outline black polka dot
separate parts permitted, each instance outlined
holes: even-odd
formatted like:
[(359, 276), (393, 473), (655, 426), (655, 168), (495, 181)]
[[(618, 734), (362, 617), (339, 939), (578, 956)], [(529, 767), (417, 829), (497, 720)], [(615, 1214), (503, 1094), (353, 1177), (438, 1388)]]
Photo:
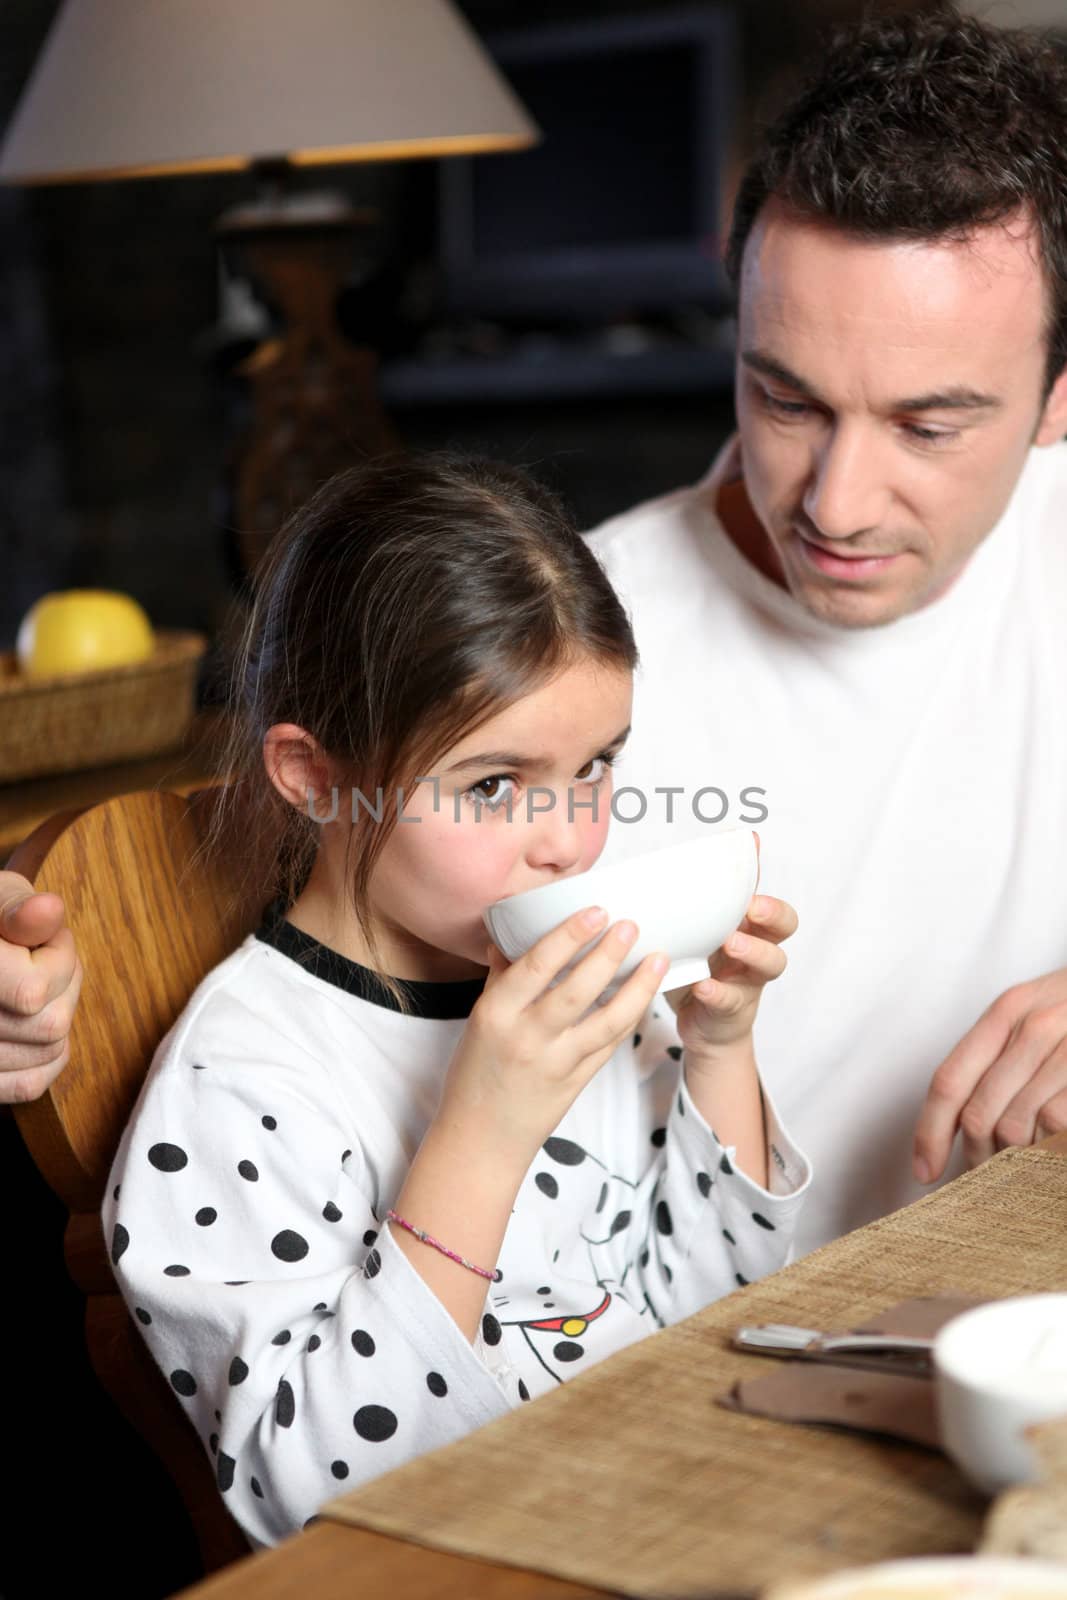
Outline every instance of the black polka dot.
[(336, 1460), (331, 1463), (331, 1472), (334, 1477), (340, 1480), (346, 1479), (349, 1474), (349, 1468), (347, 1463), (342, 1460)]
[(292, 1338), (290, 1330), (283, 1330), (272, 1338), (272, 1344), (278, 1346), (282, 1346), (288, 1343)]
[(313, 1353), (321, 1346), (321, 1338), (317, 1335), (312, 1335), (307, 1342), (306, 1349), (308, 1353)]
[(673, 1225), (668, 1203), (664, 1200), (660, 1200), (656, 1207), (656, 1225), (659, 1232), (664, 1235), (670, 1235), (673, 1231)]
[(674, 1278), (670, 1267), (665, 1261), (663, 1264), (663, 1270), (667, 1283), (670, 1284)]
[(123, 1225), (117, 1223), (114, 1228), (112, 1237), (111, 1256), (112, 1265), (116, 1265), (129, 1246), (130, 1238), (128, 1231)]
[(707, 1198), (713, 1185), (713, 1181), (708, 1173), (704, 1171), (699, 1171), (696, 1176), (696, 1181), (699, 1191), (704, 1198)]
[(204, 1227), (212, 1225), (217, 1219), (217, 1211), (211, 1207), (204, 1207), (197, 1211), (195, 1219), (199, 1226)]
[(229, 1386), (236, 1386), (243, 1382), (248, 1376), (249, 1368), (242, 1358), (235, 1356), (231, 1362), (228, 1375)]
[(381, 1260), (380, 1253), (375, 1249), (371, 1249), (366, 1259), (364, 1271), (367, 1278), (373, 1278), (377, 1276), (381, 1269)]
[(363, 1236), (363, 1242), (368, 1248), (373, 1245), (376, 1241), (378, 1234), (376, 1230), (371, 1229), (366, 1231)]
[(115, 1186), (113, 1193), (113, 1200), (117, 1201), (119, 1198), (121, 1187), (121, 1183)]
[(730, 1231), (724, 1227), (722, 1230), (723, 1236), (731, 1246), (736, 1245), (736, 1239)]
[(234, 1287), (241, 1286), (245, 1286), (250, 1280), (225, 1280), (225, 1286), (230, 1286)]
[(739, 1272), (738, 1271), (735, 1275), (736, 1282), (741, 1286), (747, 1286), (750, 1281)]
[(667, 1046), (667, 1054), (672, 1060), (676, 1062), (680, 1060), (682, 1055), (682, 1047), (675, 1045)]
[(216, 1454), (218, 1449), (219, 1439), (219, 1435), (213, 1432), (210, 1436), (208, 1441), (210, 1450), (212, 1454)]
[(642, 1269), (647, 1268), (649, 1261), (649, 1251), (645, 1248), (641, 1253), (639, 1259), (639, 1264)]
[(660, 1127), (653, 1130), (650, 1137), (650, 1141), (653, 1146), (657, 1148), (662, 1148), (666, 1141), (666, 1135), (667, 1131), (665, 1127)]
[(248, 1160), (242, 1160), (238, 1165), (238, 1172), (246, 1181), (253, 1182), (258, 1181), (259, 1175), (258, 1170), (254, 1164)]
[(341, 1162), (342, 1166), (348, 1159), (352, 1153), (351, 1149), (347, 1149), (342, 1153)]
[(176, 1172), (182, 1170), (188, 1163), (188, 1156), (182, 1148), (176, 1145), (164, 1142), (155, 1144), (148, 1150), (148, 1161), (158, 1170), (164, 1172)]
[(633, 1035), (632, 1045), (634, 1049), (638, 1048), (641, 1043), (642, 1035), (638, 1032)]
[(291, 1426), (295, 1417), (295, 1397), (291, 1385), (283, 1378), (279, 1383), (276, 1396), (275, 1409), (275, 1419), (278, 1426), (287, 1428)]
[(482, 1319), (482, 1335), (486, 1345), (495, 1346), (500, 1343), (502, 1336), (502, 1329), (498, 1320), (490, 1313), (486, 1313)]
[(621, 1210), (613, 1219), (610, 1228), (610, 1236), (613, 1237), (620, 1232), (629, 1226), (633, 1214), (628, 1210)]
[(221, 1423), (221, 1412), (216, 1409), (214, 1413), (215, 1421)]
[(263, 1498), (263, 1491), (256, 1477), (252, 1476), (250, 1479), (250, 1485), (253, 1495), (261, 1499)]
[(754, 1212), (751, 1219), (760, 1227), (768, 1231), (776, 1231), (775, 1225), (759, 1213)]
[(232, 1487), (234, 1477), (235, 1459), (220, 1450), (217, 1460), (217, 1481), (219, 1489), (224, 1493)]
[(567, 1340), (558, 1342), (554, 1347), (553, 1354), (556, 1360), (567, 1363), (580, 1359), (585, 1353), (583, 1347), (576, 1343)]
[(521, 1401), (527, 1401), (531, 1398), (528, 1389), (523, 1380), (520, 1379), (518, 1385), (518, 1390)]
[(334, 1223), (342, 1219), (342, 1213), (335, 1203), (331, 1201), (324, 1206), (322, 1214), (325, 1220)]
[(354, 1415), (353, 1420), (354, 1429), (360, 1437), (369, 1442), (383, 1442), (391, 1437), (396, 1431), (398, 1422), (395, 1414), (388, 1408), (376, 1405), (362, 1406)]
[(683, 1098), (680, 1090), (677, 1099), (677, 1108), (679, 1115), (684, 1117), (685, 1113), (685, 1107)]
[(550, 1174), (542, 1172), (535, 1175), (535, 1185), (546, 1197), (555, 1199), (559, 1192), (559, 1187), (555, 1178)]
[(288, 1262), (296, 1262), (302, 1260), (308, 1253), (309, 1247), (306, 1240), (299, 1233), (288, 1229), (277, 1233), (271, 1242), (271, 1250), (277, 1259)]
[(719, 1165), (721, 1171), (726, 1175), (733, 1175), (733, 1167), (725, 1153), (721, 1157)]
[(427, 1373), (426, 1382), (430, 1393), (436, 1397), (443, 1398), (448, 1392), (446, 1381), (442, 1375), (435, 1371)]
[(206, 1063), (192, 1063), (192, 1070), (199, 1071), (204, 1070)]
[(140, 1323), (145, 1326), (151, 1325), (152, 1319), (151, 1315), (147, 1310), (138, 1307), (135, 1311), (135, 1315)]
[(544, 1152), (561, 1165), (574, 1166), (581, 1164), (586, 1159), (586, 1153), (584, 1149), (569, 1139), (553, 1136), (546, 1140), (543, 1146)]
[(272, 1115), (265, 1115), (261, 1118), (262, 1126), (269, 1131), (275, 1131), (277, 1127), (277, 1121)]
[(535, 1292), (539, 1295), (548, 1295), (552, 1293), (551, 1286), (546, 1285), (538, 1288)]
[(595, 1210), (598, 1215), (602, 1211), (608, 1196), (608, 1185), (606, 1182), (602, 1184)]
[(376, 1347), (375, 1342), (369, 1333), (361, 1329), (356, 1329), (351, 1336), (351, 1343), (354, 1350), (363, 1357), (370, 1357), (374, 1355)]
[(327, 1311), (327, 1302), (317, 1302), (313, 1309), (317, 1313)]
[(187, 1266), (180, 1264), (171, 1264), (164, 1268), (164, 1274), (173, 1277), (183, 1277), (190, 1274), (190, 1270)]
[(176, 1369), (170, 1373), (170, 1382), (177, 1393), (185, 1397), (191, 1397), (197, 1393), (197, 1385), (193, 1375), (183, 1369)]

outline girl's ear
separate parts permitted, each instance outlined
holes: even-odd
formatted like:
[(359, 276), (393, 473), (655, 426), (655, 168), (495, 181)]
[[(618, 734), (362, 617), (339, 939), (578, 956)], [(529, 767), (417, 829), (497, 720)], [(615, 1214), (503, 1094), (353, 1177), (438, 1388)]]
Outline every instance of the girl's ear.
[(336, 782), (330, 761), (313, 736), (296, 724), (284, 723), (272, 726), (266, 733), (263, 743), (263, 758), (268, 777), (285, 800), (302, 811), (307, 810), (325, 820), (329, 813), (331, 784)]
[(1067, 433), (1067, 367), (1065, 367), (1055, 382), (1046, 402), (1034, 441), (1039, 447), (1059, 442)]

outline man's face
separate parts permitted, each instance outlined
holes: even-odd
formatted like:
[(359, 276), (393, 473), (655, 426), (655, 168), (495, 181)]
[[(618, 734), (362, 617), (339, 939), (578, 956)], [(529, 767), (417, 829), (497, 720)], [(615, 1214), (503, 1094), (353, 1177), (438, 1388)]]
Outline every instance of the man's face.
[(968, 242), (871, 242), (805, 218), (772, 199), (762, 210), (746, 246), (741, 279), (737, 399), (745, 488), (757, 521), (738, 541), (752, 559), (815, 615), (847, 628), (883, 624), (922, 607), (945, 592), (1003, 513), (1033, 443), (1051, 443), (1067, 429), (1067, 377), (1042, 401), (1047, 344), (1044, 282), (1035, 242), (1024, 221), (983, 228)]

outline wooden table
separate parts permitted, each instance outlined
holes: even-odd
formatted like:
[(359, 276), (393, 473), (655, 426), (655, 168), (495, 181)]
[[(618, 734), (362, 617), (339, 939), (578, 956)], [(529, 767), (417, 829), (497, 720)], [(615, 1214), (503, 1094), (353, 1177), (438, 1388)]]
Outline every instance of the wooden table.
[[(323, 1521), (275, 1549), (252, 1556), (186, 1592), (190, 1600), (324, 1600), (371, 1600), (380, 1595), (392, 1600), (540, 1600), (595, 1600), (605, 1592), (512, 1567), (499, 1566), (425, 1548), (356, 1527)], [(738, 1326), (748, 1320), (746, 1305), (761, 1288), (758, 1284), (729, 1297)], [(1067, 1160), (1067, 1132), (1044, 1141), (1044, 1148)], [(1067, 1203), (1067, 1171), (1065, 1167), (1064, 1194)], [(829, 1246), (827, 1258), (838, 1246)]]
[(173, 750), (141, 760), (0, 785), (0, 869), (18, 844), (42, 822), (61, 811), (83, 808), (121, 794), (157, 788), (183, 794), (214, 782), (217, 748), (226, 725), (226, 714), (217, 708), (201, 711), (195, 718), (183, 742)]

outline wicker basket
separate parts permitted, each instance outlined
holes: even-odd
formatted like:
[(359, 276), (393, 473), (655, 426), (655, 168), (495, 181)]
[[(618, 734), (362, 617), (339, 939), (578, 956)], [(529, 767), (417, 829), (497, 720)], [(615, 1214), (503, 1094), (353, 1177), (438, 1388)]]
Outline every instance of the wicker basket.
[(93, 672), (35, 679), (20, 676), (13, 653), (0, 653), (0, 782), (74, 771), (135, 759), (166, 751), (181, 742), (194, 715), (197, 669), (208, 642), (196, 633), (160, 630), (156, 632), (153, 656), (135, 664)]

